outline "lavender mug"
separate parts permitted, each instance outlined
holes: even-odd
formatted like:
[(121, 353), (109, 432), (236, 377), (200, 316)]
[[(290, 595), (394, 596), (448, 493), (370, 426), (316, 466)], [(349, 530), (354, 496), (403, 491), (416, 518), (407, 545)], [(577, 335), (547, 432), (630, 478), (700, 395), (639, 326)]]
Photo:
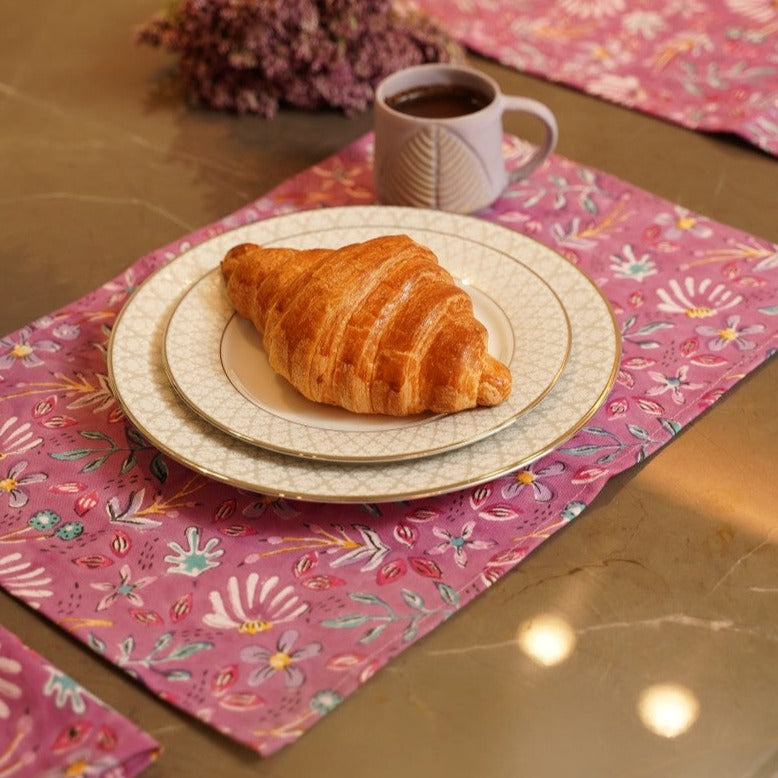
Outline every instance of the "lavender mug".
[[(504, 95), (495, 81), (485, 74), (468, 67), (449, 64), (425, 64), (400, 70), (385, 78), (376, 89), (374, 116), (375, 143), (374, 182), (379, 200), (385, 203), (431, 208), (458, 213), (469, 213), (491, 204), (509, 184), (528, 176), (547, 158), (556, 145), (558, 130), (554, 115), (545, 105), (529, 98)], [(502, 155), (502, 116), (507, 110), (529, 114), (541, 121), (545, 129), (544, 140), (527, 161), (518, 168), (508, 172)]]

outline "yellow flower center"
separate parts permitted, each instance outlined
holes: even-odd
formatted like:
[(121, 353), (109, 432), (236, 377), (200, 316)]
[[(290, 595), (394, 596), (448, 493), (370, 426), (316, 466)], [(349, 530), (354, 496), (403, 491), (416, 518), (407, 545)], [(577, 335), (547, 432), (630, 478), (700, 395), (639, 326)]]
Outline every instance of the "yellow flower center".
[(521, 470), (517, 472), (516, 477), (517, 482), (523, 485), (529, 485), (533, 483), (535, 479), (535, 475), (531, 471), (525, 470)]
[(696, 219), (690, 216), (684, 216), (686, 217), (681, 217), (677, 220), (676, 225), (679, 229), (684, 230), (688, 230), (694, 227), (696, 223)]
[(705, 318), (715, 314), (716, 311), (713, 309), (705, 307), (694, 307), (686, 310), (685, 315), (690, 318)]
[(239, 626), (237, 631), (241, 634), (253, 635), (259, 632), (263, 632), (267, 630), (272, 626), (272, 622), (263, 620), (243, 621)]
[(11, 477), (0, 480), (0, 492), (5, 492), (7, 493), (13, 491), (17, 486), (17, 482), (13, 479)]
[(25, 344), (16, 344), (11, 350), (11, 355), (16, 358), (23, 358), (27, 356), (32, 353), (33, 349), (29, 345)]
[(734, 329), (725, 329), (719, 330), (719, 337), (723, 340), (727, 341), (731, 341), (737, 338), (737, 333)]
[(275, 670), (282, 670), (288, 666), (291, 662), (291, 657), (284, 652), (279, 651), (270, 656), (267, 663)]

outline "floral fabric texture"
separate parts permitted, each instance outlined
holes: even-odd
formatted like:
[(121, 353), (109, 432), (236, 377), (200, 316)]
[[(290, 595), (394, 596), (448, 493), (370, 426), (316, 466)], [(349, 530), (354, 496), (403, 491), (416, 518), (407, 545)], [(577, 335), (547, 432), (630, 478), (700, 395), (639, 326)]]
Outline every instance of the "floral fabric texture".
[(773, 0), (658, 0), (635, 2), (623, 0), (478, 0), (414, 0), (416, 4), (468, 48), (522, 71), (575, 87), (608, 100), (658, 116), (687, 127), (706, 131), (735, 133), (768, 153), (778, 156), (778, 8)]
[[(15, 636), (0, 626), (0, 776), (20, 778), (73, 775), (102, 776), (106, 778), (130, 778), (140, 773), (156, 758), (159, 749), (157, 742), (119, 714), (108, 708), (77, 683), (22, 643)], [(0, 562), (8, 566), (7, 555)], [(31, 589), (38, 584), (29, 583)]]
[[(622, 332), (623, 354), (614, 388), (596, 415), (571, 439), (531, 465), (480, 486), (429, 499), (371, 505), (318, 504), (270, 498), (209, 480), (159, 452), (128, 422), (107, 383), (106, 346), (114, 318), (135, 288), (154, 270), (212, 235), (276, 214), (315, 207), (372, 203), (371, 134), (239, 211), (141, 259), (93, 293), (0, 339), (0, 585), (161, 697), (265, 755), (293, 741), (396, 655), (472, 600), (583, 511), (610, 477), (654, 453), (778, 347), (778, 247), (667, 202), (603, 173), (557, 156), (477, 216), (519, 231), (559, 251), (593, 279), (611, 303)], [(79, 599), (54, 597), (55, 582), (79, 581)], [(508, 137), (504, 148), (512, 166), (521, 162), (528, 147)]]

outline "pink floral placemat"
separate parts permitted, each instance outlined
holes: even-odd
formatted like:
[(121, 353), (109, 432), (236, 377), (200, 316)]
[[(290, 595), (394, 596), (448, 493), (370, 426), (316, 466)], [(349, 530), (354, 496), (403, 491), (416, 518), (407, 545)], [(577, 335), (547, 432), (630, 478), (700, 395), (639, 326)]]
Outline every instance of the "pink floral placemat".
[[(292, 179), (241, 210), (137, 261), (124, 273), (82, 299), (0, 339), (0, 585), (174, 705), (266, 755), (296, 739), (388, 661), (468, 603), (584, 510), (610, 477), (653, 453), (778, 348), (778, 247), (681, 208), (594, 169), (554, 155), (531, 179), (517, 184), (480, 217), (525, 233), (562, 253), (595, 280), (612, 305), (623, 333), (623, 355), (615, 387), (601, 409), (574, 437), (532, 465), (483, 485), (436, 498), (377, 505), (314, 504), (262, 497), (199, 476), (154, 449), (125, 418), (107, 383), (106, 347), (113, 320), (130, 294), (152, 271), (211, 235), (276, 214), (301, 209), (372, 202), (372, 136), (366, 136), (340, 153)], [(79, 582), (77, 598), (54, 597), (54, 582)], [(528, 151), (524, 144), (507, 137), (506, 152), (515, 165)]]
[[(130, 778), (141, 773), (157, 756), (160, 747), (151, 737), (115, 711), (107, 707), (76, 682), (24, 644), (0, 625), (0, 776), (19, 778), (38, 776), (102, 776), (106, 778)], [(4, 556), (0, 563), (8, 565), (8, 558)]]
[(425, 11), (454, 37), (474, 51), (522, 71), (556, 81), (694, 129), (734, 133), (767, 152), (778, 156), (778, 8), (773, 0), (657, 0), (635, 3), (622, 0), (484, 0), (414, 0), (414, 5)]

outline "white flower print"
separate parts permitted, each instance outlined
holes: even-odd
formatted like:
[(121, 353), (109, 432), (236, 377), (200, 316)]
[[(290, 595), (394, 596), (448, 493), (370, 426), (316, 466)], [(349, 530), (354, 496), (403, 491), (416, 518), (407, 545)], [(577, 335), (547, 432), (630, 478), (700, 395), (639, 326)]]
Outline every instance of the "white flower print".
[(650, 259), (649, 254), (642, 254), (639, 258), (635, 254), (633, 246), (627, 244), (622, 247), (622, 256), (613, 253), (610, 257), (611, 267), (615, 276), (625, 279), (629, 279), (641, 281), (645, 278), (656, 274), (657, 270), (654, 261)]
[(254, 634), (265, 631), (280, 623), (289, 622), (308, 610), (309, 603), (302, 601), (294, 594), (292, 586), (287, 586), (278, 591), (274, 591), (280, 580), (278, 576), (272, 576), (261, 583), (259, 575), (253, 571), (245, 580), (245, 600), (240, 592), (238, 577), (232, 576), (227, 581), (227, 605), (219, 591), (211, 591), (209, 595), (212, 611), (203, 617), (203, 622), (210, 627), (226, 630), (235, 630), (242, 634)]
[(764, 24), (768, 23), (776, 19), (776, 5), (775, 0), (726, 0), (726, 4), (732, 11), (743, 15), (756, 22)]
[(433, 529), (433, 533), (439, 538), (441, 538), (443, 542), (430, 549), (427, 553), (434, 554), (442, 554), (449, 550), (453, 550), (454, 560), (458, 567), (463, 568), (467, 565), (467, 549), (478, 550), (486, 549), (495, 545), (495, 541), (473, 540), (475, 524), (474, 520), (465, 523), (459, 533), (455, 535), (443, 528), (437, 527)]
[(187, 528), (185, 532), (188, 543), (188, 548), (184, 548), (177, 542), (171, 541), (167, 544), (173, 553), (164, 557), (164, 561), (169, 562), (168, 573), (175, 574), (181, 574), (191, 577), (196, 577), (207, 570), (220, 566), (216, 560), (224, 554), (224, 550), (217, 548), (221, 541), (217, 538), (210, 538), (201, 549), (200, 544), (200, 530), (196, 527), (192, 526)]
[(657, 308), (664, 312), (682, 314), (690, 318), (706, 318), (737, 305), (742, 301), (742, 295), (736, 295), (722, 283), (715, 283), (713, 279), (707, 278), (696, 283), (694, 277), (686, 277), (682, 283), (675, 279), (671, 279), (668, 283), (669, 290), (663, 288), (657, 289), (657, 294), (661, 301)]
[(658, 226), (662, 227), (665, 237), (670, 240), (678, 240), (689, 234), (699, 238), (707, 238), (711, 236), (713, 231), (705, 219), (682, 207), (676, 206), (673, 213), (664, 213), (658, 214), (654, 221)]
[(131, 571), (129, 565), (123, 565), (120, 570), (118, 583), (106, 582), (92, 583), (91, 587), (99, 591), (105, 591), (109, 592), (101, 599), (96, 607), (97, 612), (110, 608), (120, 597), (126, 599), (133, 607), (141, 607), (144, 603), (142, 597), (138, 594), (138, 590), (142, 589), (157, 580), (156, 576), (143, 577), (134, 582), (131, 581)]
[(0, 427), (0, 461), (8, 456), (20, 454), (30, 450), (40, 445), (44, 440), (40, 437), (35, 437), (33, 432), (29, 423), (24, 423), (17, 425), (18, 417), (12, 416), (7, 419)]
[(661, 31), (666, 25), (661, 15), (655, 12), (637, 10), (624, 15), (622, 22), (624, 29), (633, 34), (639, 34), (645, 39), (654, 39), (659, 31)]
[(625, 7), (625, 0), (561, 0), (559, 5), (562, 11), (582, 19), (599, 19), (616, 15), (623, 11)]
[(35, 601), (51, 597), (53, 593), (49, 586), (53, 580), (43, 567), (37, 567), (33, 569), (31, 563), (23, 560), (21, 553), (17, 552), (0, 557), (0, 584), (12, 595), (22, 600), (33, 609), (39, 608), (40, 604)]
[[(27, 737), (33, 734), (33, 719), (28, 713), (24, 713), (14, 721), (15, 733), (8, 732), (9, 737), (3, 744), (3, 750), (0, 750), (0, 778), (8, 778), (36, 762), (36, 753), (32, 747), (33, 743), (23, 744)], [(7, 718), (10, 712), (3, 714), (8, 706), (0, 699), (0, 719)], [(16, 660), (5, 660), (0, 656), (0, 672), (3, 672), (4, 662)], [(4, 683), (0, 678), (0, 687)]]
[(532, 491), (534, 498), (537, 502), (548, 502), (553, 499), (555, 492), (542, 480), (549, 476), (560, 475), (566, 468), (563, 462), (553, 462), (536, 469), (534, 464), (520, 469), (510, 476), (508, 482), (502, 489), (502, 495), (509, 499), (514, 497), (527, 487)]
[(43, 339), (32, 342), (33, 329), (25, 326), (14, 338), (10, 335), (0, 339), (0, 370), (7, 369), (20, 362), (26, 367), (36, 367), (44, 363), (36, 352), (57, 352), (61, 347), (55, 342), (47, 339)]
[(703, 387), (703, 384), (689, 382), (687, 378), (689, 367), (686, 365), (682, 365), (674, 376), (669, 376), (659, 372), (653, 371), (649, 372), (650, 377), (659, 385), (648, 388), (646, 394), (650, 396), (655, 396), (669, 392), (674, 403), (681, 405), (685, 403), (686, 399), (683, 393), (684, 390), (695, 390)]
[(695, 329), (697, 333), (706, 336), (712, 336), (707, 346), (713, 351), (720, 351), (732, 343), (741, 351), (754, 350), (756, 343), (745, 338), (742, 336), (762, 333), (766, 328), (761, 324), (756, 324), (740, 327), (740, 317), (735, 314), (726, 319), (724, 327), (720, 328), (708, 326), (700, 326)]
[(305, 675), (303, 671), (298, 665), (301, 661), (320, 654), (322, 650), (322, 644), (317, 642), (310, 643), (293, 650), (293, 646), (298, 637), (298, 633), (292, 629), (283, 631), (278, 640), (275, 651), (269, 651), (259, 646), (248, 646), (241, 651), (241, 658), (247, 663), (259, 663), (262, 667), (251, 672), (248, 679), (249, 685), (255, 686), (263, 683), (278, 672), (283, 672), (285, 683), (288, 688), (298, 688), (305, 682)]
[(626, 76), (609, 73), (605, 73), (594, 78), (588, 85), (592, 92), (612, 101), (626, 103), (630, 105), (639, 105), (646, 100), (647, 94), (639, 79), (634, 76)]
[[(18, 684), (0, 675), (0, 719), (8, 719), (11, 712), (9, 706), (2, 698), (12, 700), (21, 699), (22, 689)], [(0, 674), (16, 676), (20, 675), (22, 668), (20, 663), (16, 660), (12, 658), (0, 655)]]
[(19, 461), (12, 465), (4, 478), (0, 478), (0, 496), (7, 493), (10, 508), (21, 508), (25, 506), (29, 499), (28, 495), (21, 487), (40, 482), (47, 479), (46, 473), (30, 473), (25, 476), (23, 474), (28, 465), (28, 461)]

